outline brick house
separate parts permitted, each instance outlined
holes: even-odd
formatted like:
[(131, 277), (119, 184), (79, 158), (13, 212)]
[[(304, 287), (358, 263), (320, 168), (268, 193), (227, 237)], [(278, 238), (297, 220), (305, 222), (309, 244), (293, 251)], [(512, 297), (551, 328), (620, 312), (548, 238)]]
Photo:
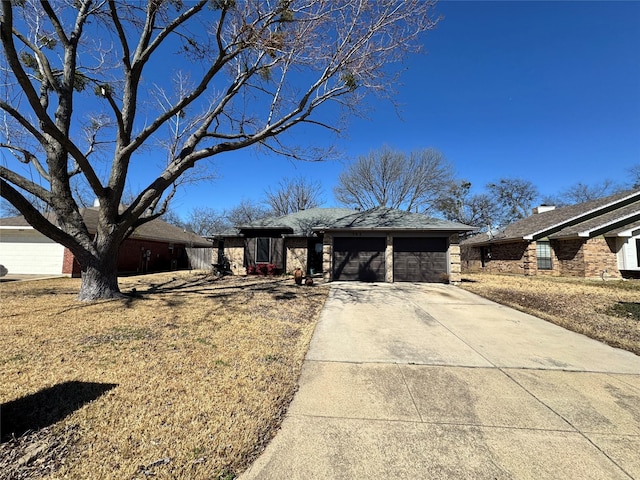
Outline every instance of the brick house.
[(481, 272), (532, 275), (546, 275), (591, 278), (636, 278), (640, 276), (640, 190), (625, 192), (588, 202), (559, 208), (544, 206), (536, 208), (531, 216), (514, 223), (491, 235), (483, 233), (464, 240), (461, 245), (462, 272)]
[(363, 211), (336, 208), (317, 208), (301, 211), (282, 217), (269, 218), (216, 237), (215, 242), (219, 252), (220, 262), (227, 261), (233, 274), (243, 274), (256, 265), (272, 264), (280, 271), (290, 273), (300, 267), (306, 274), (321, 273), (326, 280), (347, 280), (377, 282), (409, 281), (424, 282), (458, 281), (460, 277), (459, 232), (473, 231), (474, 227), (432, 218), (419, 214), (380, 207)]
[[(211, 267), (211, 242), (201, 237), (158, 219), (156, 219), (137, 228), (133, 234), (123, 242), (120, 248), (118, 260), (118, 273), (146, 273), (190, 268), (196, 256), (206, 258), (206, 266)], [(71, 251), (37, 231), (21, 216), (0, 219), (0, 264), (4, 265), (11, 274), (36, 274), (65, 275), (79, 277), (81, 273), (79, 264), (75, 259)], [(98, 208), (83, 208), (81, 213), (90, 233), (95, 232), (98, 219)], [(55, 216), (49, 215), (50, 221), (55, 222)]]

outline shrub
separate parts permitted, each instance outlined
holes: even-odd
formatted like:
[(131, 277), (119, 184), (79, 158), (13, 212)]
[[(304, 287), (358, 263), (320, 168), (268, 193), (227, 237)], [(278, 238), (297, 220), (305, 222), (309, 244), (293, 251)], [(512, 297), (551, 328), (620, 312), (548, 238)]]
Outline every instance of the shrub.
[(249, 265), (247, 268), (247, 274), (252, 275), (275, 276), (278, 272), (278, 267), (274, 264), (268, 263), (270, 264), (261, 264), (254, 265)]

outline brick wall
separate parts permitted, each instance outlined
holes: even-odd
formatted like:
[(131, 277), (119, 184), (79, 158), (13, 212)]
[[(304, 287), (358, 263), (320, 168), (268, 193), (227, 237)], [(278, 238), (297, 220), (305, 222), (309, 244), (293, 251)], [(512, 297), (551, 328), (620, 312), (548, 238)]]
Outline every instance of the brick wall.
[[(174, 244), (137, 239), (128, 239), (122, 245), (119, 252), (118, 261), (118, 271), (122, 273), (144, 273), (185, 269), (189, 267), (188, 260), (184, 245), (180, 244)], [(146, 252), (151, 252), (147, 256)]]
[(462, 271), (466, 273), (476, 273), (480, 272), (531, 275), (544, 275), (589, 278), (600, 277), (605, 270), (607, 278), (621, 278), (621, 274), (618, 269), (616, 252), (615, 239), (598, 237), (585, 240), (581, 239), (553, 240), (550, 243), (552, 251), (552, 270), (541, 270), (537, 269), (536, 242), (524, 243), (494, 244), (490, 247), (485, 247), (490, 254), (490, 258), (485, 257), (485, 266), (482, 268), (481, 247), (464, 245), (461, 249), (462, 262)]
[[(482, 247), (478, 246), (462, 245), (460, 248), (460, 259), (461, 272), (466, 273), (479, 273), (484, 272), (488, 273), (503, 274), (536, 275), (537, 265), (535, 255), (535, 243), (523, 242), (514, 242), (512, 243), (498, 243)], [(483, 252), (484, 254), (484, 267), (483, 264)]]
[(530, 246), (528, 242), (513, 242), (515, 243), (494, 244), (487, 248), (485, 259), (485, 266), (482, 271), (493, 273), (518, 274), (525, 275), (530, 274), (531, 263), (530, 256), (527, 252)]
[(616, 251), (615, 238), (605, 238), (601, 236), (588, 239), (583, 245), (585, 270), (584, 276), (588, 278), (596, 277), (600, 277), (604, 274), (605, 278), (621, 278), (621, 274), (618, 268)]
[(553, 259), (554, 264), (554, 268), (561, 276), (584, 277), (585, 273), (584, 253), (583, 250), (584, 240), (580, 239), (571, 239), (567, 240), (552, 240), (551, 244), (555, 255)]
[(75, 258), (69, 249), (65, 247), (64, 249), (63, 260), (62, 274), (71, 276), (78, 279), (81, 275), (81, 270), (80, 265), (75, 259)]
[(481, 248), (465, 244), (459, 246), (460, 250), (461, 264), (461, 273), (478, 273), (482, 271)]
[[(188, 261), (184, 245), (136, 239), (126, 239), (120, 248), (118, 256), (118, 273), (146, 273), (189, 268)], [(81, 267), (71, 252), (66, 247), (64, 251), (62, 274), (81, 277)], [(144, 255), (147, 251), (151, 252), (148, 256)]]

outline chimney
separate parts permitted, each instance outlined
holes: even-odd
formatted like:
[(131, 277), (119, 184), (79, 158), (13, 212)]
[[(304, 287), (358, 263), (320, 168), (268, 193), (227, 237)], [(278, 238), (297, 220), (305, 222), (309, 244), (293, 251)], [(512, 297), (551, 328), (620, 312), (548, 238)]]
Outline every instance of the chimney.
[(533, 208), (532, 212), (533, 214), (537, 214), (555, 210), (556, 207), (553, 205), (544, 205), (544, 204), (537, 207)]

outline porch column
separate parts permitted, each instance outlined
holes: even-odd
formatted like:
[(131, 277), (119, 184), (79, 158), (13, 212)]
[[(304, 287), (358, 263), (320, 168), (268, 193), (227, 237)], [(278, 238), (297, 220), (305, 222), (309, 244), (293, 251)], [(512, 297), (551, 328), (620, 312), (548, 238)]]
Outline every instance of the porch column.
[(393, 238), (391, 234), (387, 234), (386, 238), (385, 261), (386, 268), (385, 277), (385, 281), (390, 283), (394, 282), (393, 269)]
[(327, 281), (332, 281), (332, 251), (333, 235), (328, 233), (324, 233), (323, 242), (323, 249), (322, 253), (323, 259), (323, 279)]

